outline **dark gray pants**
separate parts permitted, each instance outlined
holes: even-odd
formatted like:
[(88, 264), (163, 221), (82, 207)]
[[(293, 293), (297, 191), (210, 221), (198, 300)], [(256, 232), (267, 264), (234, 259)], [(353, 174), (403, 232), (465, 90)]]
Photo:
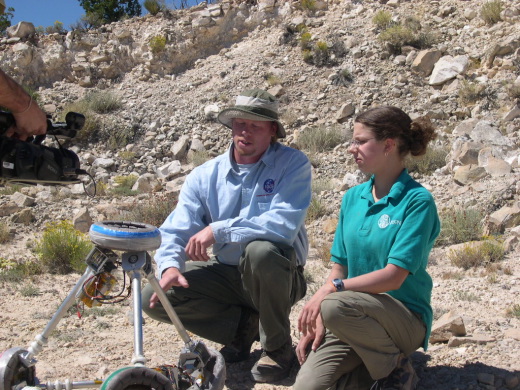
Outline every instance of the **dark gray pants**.
[[(306, 294), (306, 286), (302, 267), (298, 267), (294, 250), (290, 247), (281, 247), (267, 241), (253, 241), (247, 245), (238, 266), (231, 266), (220, 263), (214, 258), (207, 262), (196, 262), (190, 261), (186, 263), (186, 270), (183, 274), (189, 284), (190, 288), (175, 287), (165, 292), (185, 328), (203, 338), (223, 344), (229, 344), (235, 335), (243, 307), (251, 308), (259, 313), (260, 321), (260, 341), (263, 348), (269, 352), (278, 349), (290, 339), (290, 325), (289, 316), (292, 306)], [(155, 320), (171, 323), (170, 319), (160, 303), (156, 304), (155, 308), (149, 309), (149, 301), (154, 290), (148, 284), (143, 290), (142, 299), (144, 312)]]

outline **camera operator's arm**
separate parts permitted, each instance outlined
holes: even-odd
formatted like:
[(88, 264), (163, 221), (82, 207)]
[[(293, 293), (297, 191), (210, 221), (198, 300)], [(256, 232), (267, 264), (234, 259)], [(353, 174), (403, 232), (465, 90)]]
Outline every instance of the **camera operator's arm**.
[(0, 106), (7, 108), (11, 111), (15, 119), (16, 124), (9, 129), (5, 135), (10, 137), (15, 136), (23, 140), (32, 135), (46, 134), (47, 126), (47, 119), (45, 114), (31, 97), (31, 96), (24, 91), (22, 87), (0, 69)]

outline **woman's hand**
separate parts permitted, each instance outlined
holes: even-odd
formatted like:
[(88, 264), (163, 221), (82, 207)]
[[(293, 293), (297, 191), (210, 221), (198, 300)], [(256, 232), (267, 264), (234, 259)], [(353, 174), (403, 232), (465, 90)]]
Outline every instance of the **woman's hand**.
[(312, 341), (310, 348), (313, 352), (318, 348), (322, 341), (325, 333), (325, 329), (322, 321), (321, 316), (318, 316), (316, 323), (316, 328), (313, 329), (313, 332), (309, 332), (301, 337), (296, 348), (296, 353), (299, 362), (301, 366), (305, 361), (309, 352), (309, 345)]
[(305, 305), (302, 311), (299, 316), (298, 321), (298, 328), (301, 333), (305, 336), (309, 333), (313, 334), (315, 332), (313, 330), (317, 328), (316, 322), (320, 314), (320, 307), (321, 303), (326, 296), (331, 293), (335, 291), (335, 290), (331, 283), (325, 283), (314, 295)]

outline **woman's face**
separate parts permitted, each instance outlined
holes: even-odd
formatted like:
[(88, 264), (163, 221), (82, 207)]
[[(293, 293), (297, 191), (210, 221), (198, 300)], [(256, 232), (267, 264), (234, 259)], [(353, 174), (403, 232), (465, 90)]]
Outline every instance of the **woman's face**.
[(385, 153), (385, 141), (380, 141), (376, 140), (375, 135), (370, 128), (361, 123), (354, 123), (353, 129), (353, 137), (347, 152), (352, 154), (359, 169), (364, 173), (375, 174), (383, 167), (386, 162)]

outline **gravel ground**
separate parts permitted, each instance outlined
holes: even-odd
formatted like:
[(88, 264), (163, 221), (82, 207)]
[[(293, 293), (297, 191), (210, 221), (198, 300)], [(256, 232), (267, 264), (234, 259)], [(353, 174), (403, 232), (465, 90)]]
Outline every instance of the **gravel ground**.
[[(518, 253), (512, 253), (494, 270), (477, 269), (462, 272), (449, 264), (445, 250), (437, 249), (432, 253), (430, 268), (435, 283), (433, 305), (437, 317), (449, 311), (463, 317), (467, 335), (456, 348), (444, 344), (431, 344), (427, 352), (420, 350), (413, 354), (414, 365), (421, 379), (419, 389), (520, 389), (520, 318), (507, 316), (507, 310), (517, 303), (520, 286), (520, 266), (517, 261)], [(48, 345), (38, 356), (36, 371), (38, 379), (42, 382), (68, 379), (75, 380), (88, 380), (104, 378), (118, 368), (129, 365), (133, 352), (133, 329), (129, 321), (130, 301), (115, 305), (106, 305), (93, 309), (83, 308), (81, 318), (72, 310), (60, 323), (50, 339)], [(18, 284), (2, 281), (0, 345), (2, 351), (14, 346), (28, 348), (35, 336), (39, 333), (78, 279), (80, 275), (42, 275)], [(144, 333), (144, 351), (150, 367), (176, 363), (183, 343), (173, 327), (145, 318)], [(255, 384), (249, 377), (249, 371), (261, 353), (259, 344), (255, 343), (250, 357), (247, 361), (227, 366), (226, 389), (240, 390), (253, 389), (286, 389), (291, 387), (299, 367), (294, 368), (289, 378), (276, 384)], [(306, 271), (309, 276), (309, 295), (294, 307), (291, 320), (294, 325), (303, 304), (319, 286), (328, 271), (320, 260), (310, 257)], [(209, 346), (219, 350), (220, 345), (205, 341)], [(297, 342), (297, 329), (293, 328), (293, 341)]]

